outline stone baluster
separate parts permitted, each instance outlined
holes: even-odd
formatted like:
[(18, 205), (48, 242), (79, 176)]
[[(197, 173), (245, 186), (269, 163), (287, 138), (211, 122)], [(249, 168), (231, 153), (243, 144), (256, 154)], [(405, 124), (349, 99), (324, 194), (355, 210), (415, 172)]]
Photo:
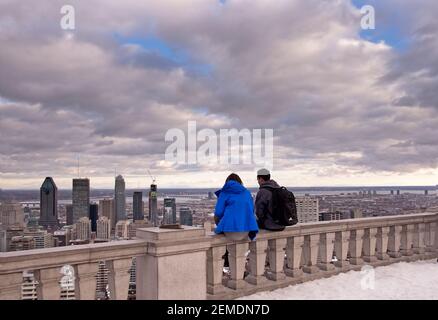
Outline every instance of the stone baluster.
[(264, 275), (265, 272), (266, 254), (268, 244), (268, 240), (256, 240), (258, 241), (253, 241), (249, 243), (250, 252), (249, 257), (250, 273), (245, 280), (249, 283), (256, 285), (260, 284), (266, 281), (266, 277)]
[(228, 246), (229, 255), (229, 259), (231, 278), (227, 283), (227, 287), (237, 290), (246, 287), (246, 281), (244, 281), (244, 277), (246, 258), (246, 253), (248, 249), (248, 243), (235, 243)]
[(276, 281), (281, 280), (286, 278), (284, 271), (285, 249), (287, 239), (283, 238), (284, 239), (272, 239), (268, 241), (269, 250), (268, 251), (270, 271), (267, 275), (268, 279)]
[(363, 248), (364, 254), (363, 260), (366, 262), (371, 263), (377, 261), (376, 252), (376, 242), (377, 228), (367, 228), (369, 229), (365, 229)]
[(415, 254), (419, 254), (421, 255), (425, 253), (425, 247), (426, 249), (425, 240), (425, 235), (426, 225), (423, 223), (418, 223), (420, 224), (415, 224), (414, 228), (413, 245), (413, 250)]
[(426, 252), (435, 252), (436, 250), (436, 246), (435, 242), (436, 238), (436, 229), (437, 223), (435, 222), (431, 222), (427, 224), (426, 234), (427, 234), (426, 240), (427, 238), (426, 245)]
[(401, 243), (400, 250), (402, 255), (405, 256), (409, 256), (413, 255), (413, 248), (412, 250), (413, 241), (414, 225), (405, 225), (401, 227), (403, 228), (402, 229)]
[(303, 271), (307, 273), (315, 273), (319, 272), (319, 269), (316, 264), (317, 264), (318, 253), (319, 249), (319, 236), (320, 235), (317, 234), (313, 235), (306, 235), (304, 239), (304, 258), (305, 264), (303, 267)]
[(90, 262), (92, 263), (87, 263), (75, 265), (74, 270), (75, 268), (75, 296), (76, 300), (96, 300), (96, 275), (98, 271), (98, 262)]
[(335, 233), (321, 233), (320, 236), (320, 252), (319, 256), (321, 260), (318, 266), (321, 270), (327, 271), (334, 270), (335, 266), (331, 263), (333, 257), (334, 247), (335, 237)]
[(348, 267), (350, 263), (347, 259), (347, 253), (348, 255), (350, 236), (350, 231), (340, 231), (335, 233), (335, 253), (337, 260), (334, 264), (336, 266), (341, 268)]
[(401, 234), (402, 226), (397, 225), (399, 226), (391, 226), (390, 229), (388, 244), (388, 252), (390, 257), (395, 258), (399, 258), (401, 255), (400, 250), (399, 252), (401, 241)]
[(295, 236), (287, 239), (286, 252), (287, 261), (285, 271), (285, 275), (292, 277), (298, 277), (303, 275), (303, 272), (301, 268), (301, 259), (304, 241), (304, 236)]
[(114, 300), (127, 300), (128, 295), (130, 275), (129, 271), (132, 265), (132, 258), (128, 258), (126, 259), (122, 259), (110, 261), (106, 261), (106, 266), (109, 270), (108, 281), (111, 299)]
[(207, 252), (207, 292), (210, 294), (215, 294), (222, 293), (225, 289), (222, 283), (223, 273), (224, 260), (222, 258), (226, 251), (226, 246), (219, 246), (210, 248)]
[(377, 230), (377, 236), (376, 234), (377, 240), (377, 251), (376, 255), (379, 260), (389, 260), (389, 256), (387, 253), (388, 248), (388, 244), (390, 228), (388, 227), (378, 227)]
[(23, 272), (19, 272), (9, 273), (0, 275), (0, 300), (21, 300), (21, 292), (23, 280)]
[(358, 230), (352, 230), (350, 234), (350, 263), (353, 265), (360, 265), (363, 263), (362, 254), (363, 240), (364, 232), (363, 228)]
[(38, 270), (34, 272), (35, 280), (39, 282), (39, 284), (37, 287), (37, 295), (39, 300), (59, 300), (61, 295), (61, 288), (65, 285), (69, 285), (69, 282), (74, 282), (74, 274), (72, 271), (73, 268), (69, 266), (66, 267), (70, 267), (65, 270), (71, 270), (71, 273), (62, 273), (62, 268), (60, 267), (51, 268)]

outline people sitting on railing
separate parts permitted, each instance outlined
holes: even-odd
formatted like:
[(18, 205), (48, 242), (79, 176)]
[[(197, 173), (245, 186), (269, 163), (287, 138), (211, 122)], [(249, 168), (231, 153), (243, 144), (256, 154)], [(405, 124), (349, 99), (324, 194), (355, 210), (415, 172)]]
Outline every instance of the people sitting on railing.
[(274, 231), (280, 231), (284, 230), (285, 226), (293, 225), (298, 222), (296, 204), (294, 195), (284, 187), (279, 186), (275, 180), (271, 179), (269, 170), (265, 169), (260, 169), (257, 173), (257, 180), (260, 187), (256, 197), (255, 204), (256, 215), (258, 220), (259, 228)]
[(220, 234), (224, 233), (227, 239), (234, 241), (237, 241), (247, 239), (254, 240), (259, 229), (257, 223), (254, 213), (254, 207), (252, 198), (250, 193), (243, 185), (241, 178), (237, 174), (233, 173), (227, 177), (224, 187), (216, 192), (215, 193), (218, 198), (215, 209), (215, 222), (217, 226), (214, 233)]

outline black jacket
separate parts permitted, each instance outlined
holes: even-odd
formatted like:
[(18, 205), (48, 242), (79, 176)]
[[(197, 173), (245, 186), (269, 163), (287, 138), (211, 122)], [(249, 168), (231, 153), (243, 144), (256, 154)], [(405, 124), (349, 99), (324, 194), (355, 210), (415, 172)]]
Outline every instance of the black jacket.
[(269, 188), (280, 188), (276, 181), (271, 179), (261, 185), (257, 194), (255, 202), (255, 209), (258, 222), (260, 228), (274, 230), (281, 230), (285, 227), (280, 225), (274, 221), (272, 213), (272, 192)]

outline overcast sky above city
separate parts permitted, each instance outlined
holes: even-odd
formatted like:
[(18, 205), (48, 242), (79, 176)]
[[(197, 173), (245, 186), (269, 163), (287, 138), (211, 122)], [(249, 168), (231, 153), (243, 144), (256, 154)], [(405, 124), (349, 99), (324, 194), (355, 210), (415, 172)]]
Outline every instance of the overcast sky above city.
[[(77, 158), (80, 157), (80, 175), (90, 177), (92, 188), (114, 187), (114, 171), (125, 176), (128, 188), (146, 187), (151, 180), (146, 173), (149, 168), (161, 187), (220, 187), (231, 170), (240, 173), (247, 186), (255, 186), (256, 166), (174, 165), (165, 161), (164, 153), (169, 143), (164, 141), (165, 132), (172, 128), (186, 129), (188, 120), (196, 120), (199, 128), (223, 129), (232, 128), (274, 128), (274, 178), (284, 185), (293, 186), (384, 185), (436, 185), (438, 181), (438, 3), (434, 0), (405, 1), (401, 0), (370, 1), (362, 0), (162, 0), (158, 1), (118, 0), (59, 1), (49, 0), (0, 0), (0, 189), (39, 188), (45, 176), (53, 176), (59, 188), (71, 188), (71, 179), (77, 176)], [(376, 11), (376, 30), (361, 30), (361, 5), (372, 4)], [(74, 5), (76, 30), (62, 31), (60, 8), (66, 4)]]

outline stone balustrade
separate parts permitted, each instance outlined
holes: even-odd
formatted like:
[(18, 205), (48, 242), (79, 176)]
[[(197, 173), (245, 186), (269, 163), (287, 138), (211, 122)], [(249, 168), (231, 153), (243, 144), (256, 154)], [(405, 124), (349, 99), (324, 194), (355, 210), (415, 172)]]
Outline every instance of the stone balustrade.
[[(35, 270), (39, 283), (38, 299), (59, 299), (60, 267), (67, 264), (74, 267), (76, 276), (76, 299), (94, 299), (96, 283), (97, 261), (106, 261), (110, 274), (110, 290), (114, 299), (127, 299), (129, 271), (131, 257), (136, 257), (136, 277), (137, 299), (231, 299), (267, 290), (271, 290), (352, 270), (361, 270), (363, 265), (382, 266), (401, 261), (410, 261), (437, 258), (437, 239), (438, 213), (417, 214), (356, 219), (300, 224), (289, 227), (280, 232), (259, 231), (255, 241), (244, 241), (230, 242), (222, 235), (215, 235), (209, 230), (193, 227), (178, 229), (145, 228), (137, 230), (137, 240), (122, 241), (98, 244), (4, 253), (0, 255), (0, 299), (20, 299), (20, 288), (23, 270)], [(223, 255), (228, 251), (229, 274), (224, 273)]]

